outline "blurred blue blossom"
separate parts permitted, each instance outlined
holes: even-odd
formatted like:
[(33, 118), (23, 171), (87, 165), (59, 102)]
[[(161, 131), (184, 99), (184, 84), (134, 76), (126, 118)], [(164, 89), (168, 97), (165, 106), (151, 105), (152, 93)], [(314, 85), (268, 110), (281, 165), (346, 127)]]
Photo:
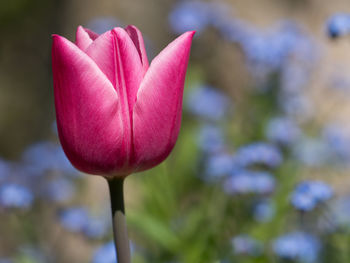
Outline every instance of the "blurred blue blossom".
[(247, 39), (241, 39), (240, 43), (249, 61), (253, 63), (257, 63), (268, 67), (274, 70), (282, 66), (285, 61), (288, 57), (287, 56), (291, 53), (298, 43), (299, 39), (301, 36), (299, 28), (294, 23), (290, 22), (284, 22), (277, 26), (275, 30), (264, 32), (258, 31), (254, 34), (250, 35)]
[(337, 66), (331, 74), (331, 76), (328, 84), (327, 87), (333, 91), (340, 91), (344, 93), (342, 94), (349, 95), (350, 87), (350, 79), (345, 69), (338, 66)]
[(105, 32), (114, 28), (114, 27), (123, 26), (122, 23), (113, 17), (97, 17), (92, 20), (88, 22), (87, 27), (98, 34), (101, 34)]
[(259, 202), (255, 204), (253, 212), (254, 219), (259, 222), (266, 222), (270, 221), (275, 214), (275, 207), (273, 203), (269, 200), (260, 200)]
[(0, 206), (4, 207), (5, 208), (17, 208), (26, 209), (30, 208), (34, 200), (34, 197), (31, 191), (27, 188), (21, 185), (10, 183), (6, 183), (0, 186)]
[(71, 207), (64, 210), (59, 214), (59, 218), (60, 222), (64, 228), (71, 232), (80, 233), (91, 239), (96, 239), (103, 238), (107, 234), (109, 230), (111, 225), (110, 216), (109, 214), (105, 216), (99, 215), (91, 215), (87, 208), (83, 207)]
[(257, 256), (261, 254), (262, 250), (262, 246), (258, 241), (247, 235), (239, 235), (232, 238), (232, 244), (234, 249), (234, 253), (237, 255), (244, 255)]
[(349, 162), (350, 160), (350, 138), (349, 134), (345, 128), (339, 125), (335, 124), (328, 124), (323, 130), (323, 136), (324, 140), (328, 143), (330, 150), (335, 156), (334, 160), (335, 162), (340, 161)]
[(60, 203), (61, 202), (65, 202), (71, 199), (73, 196), (75, 192), (75, 187), (74, 183), (70, 180), (65, 178), (54, 178), (48, 182), (44, 189), (44, 196), (48, 198), (49, 200)]
[(301, 262), (309, 263), (316, 262), (318, 257), (318, 254), (320, 250), (320, 243), (318, 239), (311, 235), (307, 233), (301, 232), (292, 232), (282, 236), (278, 238), (274, 241), (273, 246), (274, 251), (279, 257), (292, 260), (297, 260)]
[(190, 92), (187, 101), (187, 109), (193, 114), (202, 118), (214, 121), (222, 120), (226, 115), (228, 113), (229, 107), (232, 107), (232, 103), (230, 104), (229, 98), (217, 89), (208, 85), (203, 85), (193, 88)]
[(326, 225), (329, 229), (326, 230), (333, 230), (337, 228), (343, 229), (350, 230), (350, 198), (349, 196), (345, 196), (334, 201), (330, 206), (330, 210), (326, 216), (327, 217), (322, 219), (325, 220), (327, 224)]
[(317, 138), (313, 138), (305, 137), (300, 140), (295, 144), (293, 146), (293, 153), (296, 159), (300, 161), (304, 165), (312, 167), (317, 167), (321, 166), (325, 164), (330, 160), (331, 156), (331, 152), (326, 142), (323, 140)]
[(219, 31), (223, 33), (225, 38), (239, 44), (246, 57), (248, 66), (254, 75), (263, 77), (272, 72), (283, 70), (286, 64), (292, 56), (295, 57), (302, 58), (303, 62), (307, 63), (313, 60), (315, 48), (315, 45), (297, 24), (291, 21), (283, 21), (270, 29), (265, 31), (255, 28), (237, 19), (226, 19), (226, 22), (221, 23)]
[(233, 159), (232, 155), (225, 153), (219, 153), (217, 154), (211, 155), (207, 158), (206, 162), (205, 171), (205, 178), (210, 180), (227, 175), (231, 173), (233, 168)]
[(338, 13), (329, 18), (327, 22), (327, 27), (328, 35), (333, 38), (335, 38), (346, 35), (350, 33), (350, 14), (340, 13)]
[(39, 142), (32, 145), (25, 150), (22, 155), (22, 159), (28, 170), (39, 175), (48, 171), (52, 171), (54, 170), (69, 174), (77, 174), (77, 170), (71, 165), (64, 153), (62, 149), (59, 145), (52, 142), (46, 141), (42, 141), (44, 142)]
[(103, 245), (97, 249), (94, 253), (92, 263), (117, 263), (115, 248), (113, 241), (112, 241)]
[(90, 216), (83, 229), (83, 232), (87, 237), (96, 239), (104, 237), (108, 232), (110, 230), (111, 222), (105, 218), (101, 216)]
[(60, 223), (61, 223), (63, 227), (72, 232), (78, 233), (79, 232), (83, 232), (84, 229), (87, 224), (88, 220), (88, 210), (83, 207), (71, 207), (69, 208), (64, 210), (60, 212), (59, 217)]
[(300, 122), (304, 122), (308, 120), (314, 115), (314, 111), (313, 106), (309, 98), (302, 93), (292, 94), (294, 95), (281, 93), (279, 97), (279, 101), (278, 102), (279, 106), (288, 117), (293, 118), (299, 121)]
[(301, 131), (297, 124), (292, 120), (289, 118), (281, 117), (277, 117), (270, 120), (269, 121), (266, 127), (266, 137), (271, 141), (275, 143), (277, 143), (285, 145), (289, 145), (296, 141), (300, 135)]
[(203, 31), (210, 23), (211, 11), (207, 3), (199, 1), (185, 1), (183, 2), (178, 2), (169, 15), (169, 22), (172, 29), (175, 33), (180, 34), (190, 30), (196, 30), (198, 34)]
[(333, 196), (333, 191), (331, 187), (327, 184), (321, 181), (304, 181), (299, 184), (295, 189), (292, 194), (291, 198), (291, 202), (295, 208), (304, 211), (309, 211), (315, 208), (318, 204), (328, 200)]
[(262, 142), (256, 142), (241, 147), (237, 150), (234, 156), (234, 161), (236, 166), (241, 167), (245, 167), (257, 164), (261, 164), (270, 167), (275, 167), (281, 164), (283, 158), (282, 154), (278, 148), (271, 144)]
[(6, 258), (0, 258), (0, 263), (13, 263), (13, 260)]
[(236, 43), (239, 43), (246, 39), (247, 39), (252, 35), (256, 33), (256, 29), (252, 26), (244, 21), (236, 18), (229, 17), (226, 15), (219, 15), (221, 16), (216, 16), (216, 20), (214, 24), (225, 40)]
[(11, 172), (11, 167), (10, 163), (0, 158), (0, 181), (1, 181), (7, 178)]
[(306, 87), (310, 77), (310, 66), (308, 66), (308, 64), (303, 61), (299, 61), (299, 63), (298, 63), (294, 61), (289, 61), (283, 68), (281, 74), (281, 81), (280, 79), (281, 85), (281, 89), (286, 95), (287, 96), (293, 96), (301, 93)]
[(273, 176), (267, 172), (254, 171), (242, 170), (243, 171), (236, 172), (227, 179), (224, 184), (224, 188), (227, 193), (232, 194), (246, 194), (251, 193), (264, 194), (268, 194), (274, 191), (275, 185), (275, 180)]
[(207, 153), (214, 153), (222, 151), (225, 147), (224, 136), (223, 131), (220, 127), (212, 125), (203, 125), (200, 129), (198, 137), (198, 142), (199, 148), (203, 151)]

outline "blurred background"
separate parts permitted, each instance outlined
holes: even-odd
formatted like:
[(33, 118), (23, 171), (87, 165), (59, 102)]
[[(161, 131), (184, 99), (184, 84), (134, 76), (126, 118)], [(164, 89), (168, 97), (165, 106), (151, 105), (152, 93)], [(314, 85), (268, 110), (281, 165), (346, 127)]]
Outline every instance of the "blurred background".
[(83, 25), (100, 34), (116, 26), (135, 25), (143, 32), (150, 60), (178, 35), (188, 30), (196, 30), (185, 87), (182, 128), (175, 149), (165, 162), (152, 170), (128, 177), (126, 181), (126, 208), (133, 262), (202, 263), (323, 262), (350, 263), (350, 99), (350, 3), (345, 0), (223, 0), (219, 1), (141, 0), (2, 0), (0, 4), (0, 257), (0, 263), (82, 262), (103, 263), (116, 262), (112, 241), (108, 189), (103, 178), (81, 174), (69, 164), (58, 142), (55, 120), (51, 66), (51, 34), (61, 34), (74, 42), (76, 26)]

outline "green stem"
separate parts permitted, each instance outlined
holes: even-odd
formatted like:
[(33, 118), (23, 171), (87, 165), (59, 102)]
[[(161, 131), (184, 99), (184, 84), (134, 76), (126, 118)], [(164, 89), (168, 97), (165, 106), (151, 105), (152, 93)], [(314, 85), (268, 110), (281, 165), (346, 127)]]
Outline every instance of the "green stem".
[(107, 180), (108, 182), (110, 193), (112, 213), (113, 225), (113, 229), (115, 245), (117, 256), (118, 263), (130, 263), (131, 261), (129, 242), (126, 223), (125, 214), (124, 201), (123, 190), (124, 178), (113, 178)]

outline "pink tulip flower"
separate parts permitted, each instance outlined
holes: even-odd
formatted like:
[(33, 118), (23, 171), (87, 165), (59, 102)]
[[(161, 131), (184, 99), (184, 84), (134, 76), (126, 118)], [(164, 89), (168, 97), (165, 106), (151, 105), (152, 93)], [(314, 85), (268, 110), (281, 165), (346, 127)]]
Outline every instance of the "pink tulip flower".
[(119, 27), (99, 35), (80, 26), (77, 30), (75, 44), (60, 35), (53, 35), (52, 59), (55, 103), (57, 123), (59, 136), (62, 146), (71, 163), (78, 169), (86, 173), (123, 178), (131, 173), (149, 169), (163, 161), (169, 154), (173, 148), (177, 139), (181, 123), (182, 101), (184, 84), (191, 44), (194, 32), (187, 32), (180, 36), (168, 45), (149, 65), (141, 32), (134, 26), (129, 26), (124, 29)]

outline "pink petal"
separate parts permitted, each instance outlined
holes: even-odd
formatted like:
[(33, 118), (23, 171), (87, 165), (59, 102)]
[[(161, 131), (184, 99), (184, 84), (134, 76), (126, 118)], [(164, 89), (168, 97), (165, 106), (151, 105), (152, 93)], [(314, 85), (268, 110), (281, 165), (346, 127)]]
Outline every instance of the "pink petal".
[(130, 131), (124, 129), (120, 115), (120, 105), (116, 91), (100, 69), (96, 65), (93, 60), (74, 44), (60, 36), (54, 34), (53, 38), (52, 57), (54, 89), (57, 122), (60, 140), (66, 154), (74, 166), (80, 170), (88, 173), (97, 174), (116, 174), (127, 173), (125, 165), (128, 161), (128, 156), (126, 150), (130, 140)]
[(144, 42), (143, 37), (141, 32), (137, 27), (132, 25), (128, 25), (125, 29), (127, 33), (128, 33), (134, 44), (135, 45), (138, 52), (143, 66), (143, 69), (144, 75), (148, 69), (149, 65), (149, 64), (146, 51)]
[(97, 39), (99, 35), (100, 34), (98, 34), (91, 30), (87, 28), (84, 28), (87, 33), (88, 33), (90, 38), (93, 40)]
[(186, 32), (171, 43), (153, 60), (143, 80), (137, 95), (137, 100), (134, 107), (133, 119), (134, 141), (134, 158), (135, 165), (139, 171), (150, 168), (156, 165), (165, 159), (171, 151), (176, 142), (180, 127), (181, 121), (182, 101), (184, 84), (191, 44), (194, 32)]
[(124, 29), (120, 28), (116, 28), (99, 36), (88, 48), (86, 52), (96, 63), (98, 66), (105, 74), (115, 88), (123, 105), (122, 107), (126, 109), (131, 114), (134, 102), (135, 103), (137, 91), (139, 87), (143, 76), (141, 60), (136, 48), (131, 39)]
[(84, 51), (88, 48), (88, 47), (98, 36), (98, 34), (88, 29), (84, 28), (81, 26), (80, 25), (77, 29), (76, 35), (76, 39), (75, 43), (78, 47)]

